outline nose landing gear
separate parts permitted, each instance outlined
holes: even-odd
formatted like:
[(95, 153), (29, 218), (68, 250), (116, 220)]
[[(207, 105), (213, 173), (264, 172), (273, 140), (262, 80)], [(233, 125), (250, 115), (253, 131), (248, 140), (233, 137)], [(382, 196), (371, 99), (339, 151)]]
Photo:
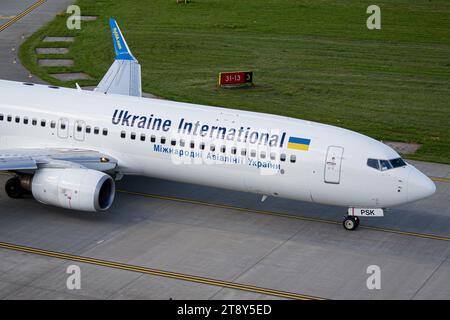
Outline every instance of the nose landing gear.
[(343, 221), (343, 227), (347, 230), (352, 231), (358, 228), (360, 221), (360, 220), (358, 217), (349, 215), (345, 217)]

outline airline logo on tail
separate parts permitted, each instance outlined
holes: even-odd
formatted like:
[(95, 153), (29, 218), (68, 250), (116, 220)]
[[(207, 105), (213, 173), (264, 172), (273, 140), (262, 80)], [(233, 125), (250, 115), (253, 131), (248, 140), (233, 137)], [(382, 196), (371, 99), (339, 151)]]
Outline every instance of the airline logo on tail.
[(311, 140), (309, 139), (304, 138), (294, 137), (291, 136), (288, 141), (288, 147), (289, 149), (293, 149), (305, 151), (308, 151)]
[(111, 33), (116, 55), (116, 60), (132, 60), (137, 61), (131, 53), (128, 47), (119, 27), (116, 21), (112, 18), (110, 18), (110, 27)]
[(114, 37), (115, 38), (118, 49), (121, 50), (122, 48), (122, 46), (120, 42), (120, 37), (116, 27), (114, 27), (112, 32)]

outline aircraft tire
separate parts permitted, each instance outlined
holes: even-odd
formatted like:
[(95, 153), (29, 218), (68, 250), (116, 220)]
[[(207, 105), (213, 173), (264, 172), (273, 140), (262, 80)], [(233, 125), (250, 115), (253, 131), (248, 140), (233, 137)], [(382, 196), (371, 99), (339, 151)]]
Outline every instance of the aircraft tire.
[(357, 217), (351, 216), (346, 216), (343, 221), (343, 226), (346, 230), (351, 231), (355, 230), (359, 225), (359, 220)]

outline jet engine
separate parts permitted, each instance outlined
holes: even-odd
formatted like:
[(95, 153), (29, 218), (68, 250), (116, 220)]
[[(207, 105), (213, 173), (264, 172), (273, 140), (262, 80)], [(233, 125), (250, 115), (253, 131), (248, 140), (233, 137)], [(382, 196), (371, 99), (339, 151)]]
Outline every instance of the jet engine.
[(62, 169), (44, 168), (36, 171), (30, 182), (29, 187), (35, 199), (42, 203), (59, 207), (82, 211), (104, 211), (110, 208), (113, 202), (115, 195), (115, 184), (113, 179), (108, 175), (102, 172), (85, 168), (68, 168)]

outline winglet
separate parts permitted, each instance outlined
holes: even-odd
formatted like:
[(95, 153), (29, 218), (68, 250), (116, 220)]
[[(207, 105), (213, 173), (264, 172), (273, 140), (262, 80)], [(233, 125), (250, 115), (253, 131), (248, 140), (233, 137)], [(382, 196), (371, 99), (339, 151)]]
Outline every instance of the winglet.
[(137, 61), (130, 51), (128, 46), (115, 19), (111, 18), (110, 18), (109, 22), (114, 46), (116, 55), (116, 60), (130, 60)]

